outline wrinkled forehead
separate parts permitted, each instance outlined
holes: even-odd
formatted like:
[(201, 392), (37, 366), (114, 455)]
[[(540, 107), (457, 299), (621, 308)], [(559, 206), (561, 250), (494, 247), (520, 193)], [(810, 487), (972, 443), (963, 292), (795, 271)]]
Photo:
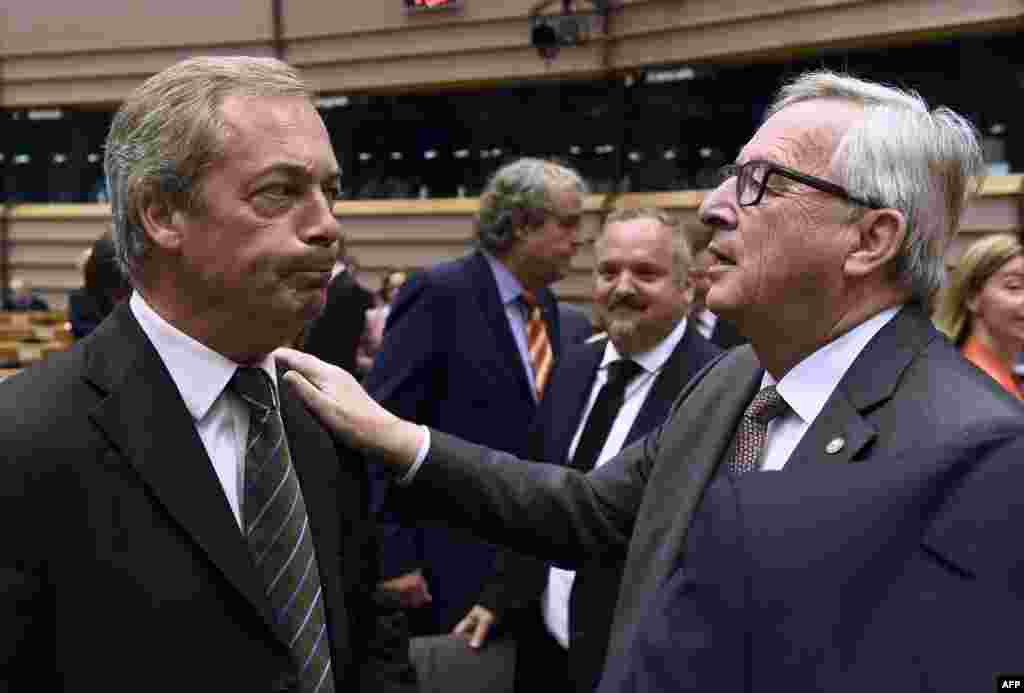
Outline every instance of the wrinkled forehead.
[(741, 152), (739, 162), (755, 159), (765, 159), (809, 173), (821, 173), (827, 170), (843, 137), (863, 116), (863, 108), (850, 102), (831, 99), (816, 99), (791, 105), (772, 115), (757, 131)]

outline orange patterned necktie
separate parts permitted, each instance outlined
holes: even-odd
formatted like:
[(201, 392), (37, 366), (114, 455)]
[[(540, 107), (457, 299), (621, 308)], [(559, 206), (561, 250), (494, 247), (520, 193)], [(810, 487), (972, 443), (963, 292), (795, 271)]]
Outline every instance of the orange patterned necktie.
[(553, 365), (554, 357), (546, 323), (543, 318), (541, 308), (533, 292), (523, 290), (522, 299), (526, 305), (528, 318), (526, 323), (527, 343), (530, 363), (533, 371), (536, 391), (538, 402), (541, 398)]

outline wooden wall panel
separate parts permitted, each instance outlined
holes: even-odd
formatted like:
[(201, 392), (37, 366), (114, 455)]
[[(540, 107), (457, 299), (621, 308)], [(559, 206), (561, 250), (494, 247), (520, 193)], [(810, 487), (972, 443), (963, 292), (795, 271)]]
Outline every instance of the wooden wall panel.
[[(391, 267), (420, 268), (465, 254), (473, 245), (472, 217), (478, 205), (475, 198), (444, 200), (338, 202), (335, 210), (344, 231), (347, 245), (359, 260), (366, 285), (376, 290), (385, 271)], [(76, 262), (83, 251), (110, 226), (109, 206), (103, 205), (24, 205), (15, 209), (10, 220), (11, 256), (11, 277), (22, 277), (41, 290), (55, 308), (65, 306), (67, 292), (82, 283)], [(998, 176), (987, 180), (982, 194), (966, 211), (962, 233), (951, 244), (947, 257), (952, 264), (968, 244), (990, 232), (1024, 232), (1024, 175)], [(613, 201), (614, 208), (657, 206), (669, 209), (691, 222), (704, 195), (700, 191), (624, 194)], [(560, 298), (586, 306), (590, 301), (592, 249), (586, 246), (574, 260), (568, 277), (553, 287)], [(589, 196), (585, 208), (583, 235), (593, 236), (599, 229), (602, 205), (607, 201), (600, 196)]]
[[(272, 39), (272, 19), (269, 1), (233, 0), (88, 0), (80, 3), (63, 0), (4, 0), (8, 19), (0, 48), (5, 55), (53, 54), (118, 50), (137, 50), (164, 47), (217, 45), (268, 40)], [(325, 3), (302, 3), (319, 6)]]

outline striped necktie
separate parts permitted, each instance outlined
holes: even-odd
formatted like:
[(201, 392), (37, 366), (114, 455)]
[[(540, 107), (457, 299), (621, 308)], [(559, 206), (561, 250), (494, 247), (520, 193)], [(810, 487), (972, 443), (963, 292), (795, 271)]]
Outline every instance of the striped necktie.
[(245, 459), (243, 508), (244, 532), (253, 562), (263, 579), (267, 597), (282, 636), (291, 651), (303, 693), (334, 691), (334, 680), (331, 670), (331, 648), (326, 626), (320, 577), (303, 496), (291, 461), (280, 413), (275, 400), (269, 376), (260, 368), (238, 368), (230, 385), (249, 407), (250, 421)]
[(552, 368), (554, 359), (553, 352), (547, 329), (547, 325), (543, 317), (541, 307), (534, 293), (524, 290), (521, 296), (527, 308), (527, 320), (526, 324), (528, 353), (531, 367), (533, 371), (537, 400), (541, 399)]

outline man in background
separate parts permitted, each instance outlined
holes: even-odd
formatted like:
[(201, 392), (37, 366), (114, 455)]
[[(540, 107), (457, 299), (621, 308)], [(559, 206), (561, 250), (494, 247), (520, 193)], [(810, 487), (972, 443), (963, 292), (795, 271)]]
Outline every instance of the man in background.
[[(589, 472), (660, 425), (681, 390), (720, 350), (702, 337), (686, 317), (692, 297), (690, 240), (678, 219), (659, 209), (632, 209), (612, 212), (596, 241), (593, 280), (593, 309), (608, 333), (604, 339), (568, 347), (555, 370), (531, 432), (529, 456)], [(602, 670), (623, 566), (621, 561), (591, 562), (572, 572), (505, 550), (498, 555), (496, 576), (487, 584), (479, 602), (456, 629), (470, 636), (472, 646), (479, 648), (498, 626), (511, 630), (517, 643), (516, 690), (529, 693), (540, 688), (588, 693), (596, 688)]]
[[(579, 248), (585, 185), (576, 171), (539, 159), (521, 159), (497, 170), (482, 194), (476, 224), (477, 249), (468, 255), (416, 274), (402, 286), (389, 315), (384, 341), (366, 382), (367, 391), (389, 411), (495, 448), (525, 454), (524, 439), (561, 348), (558, 309), (548, 286), (565, 276)], [(411, 612), (414, 635), (449, 633), (476, 600), (485, 579), (491, 577), (494, 547), (442, 528), (405, 528), (388, 524), (384, 542), (384, 589), (399, 593)]]

